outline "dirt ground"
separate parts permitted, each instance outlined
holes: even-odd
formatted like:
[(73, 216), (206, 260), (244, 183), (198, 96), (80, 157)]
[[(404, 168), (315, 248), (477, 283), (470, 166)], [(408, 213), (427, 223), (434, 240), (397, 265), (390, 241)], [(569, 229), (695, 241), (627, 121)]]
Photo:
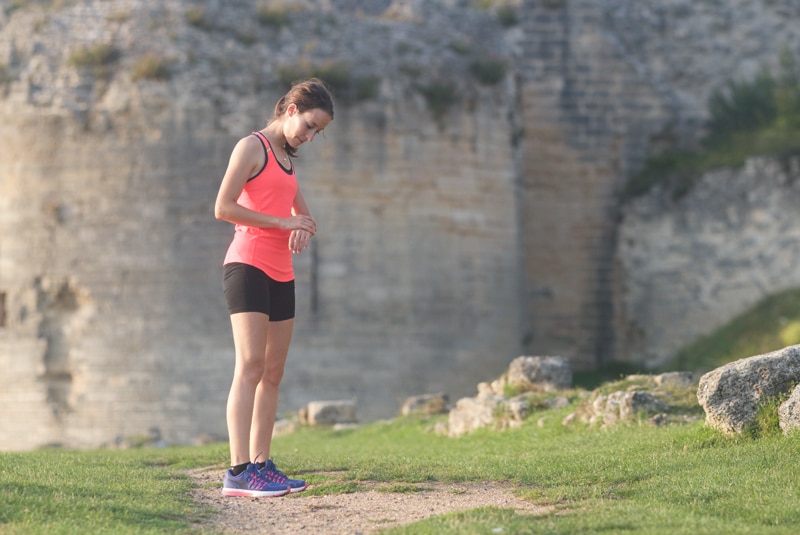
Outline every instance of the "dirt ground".
[(493, 482), (479, 483), (426, 483), (417, 485), (425, 490), (408, 493), (389, 492), (378, 490), (390, 486), (384, 483), (359, 482), (360, 490), (355, 493), (318, 496), (303, 492), (278, 498), (260, 498), (226, 497), (221, 494), (222, 471), (217, 467), (193, 470), (188, 473), (200, 485), (192, 497), (198, 502), (220, 513), (209, 516), (204, 526), (229, 534), (278, 533), (312, 533), (316, 535), (363, 535), (377, 533), (384, 529), (415, 522), (436, 515), (488, 506), (515, 509), (518, 514), (534, 515), (547, 513), (551, 508), (534, 505), (513, 495), (512, 486)]

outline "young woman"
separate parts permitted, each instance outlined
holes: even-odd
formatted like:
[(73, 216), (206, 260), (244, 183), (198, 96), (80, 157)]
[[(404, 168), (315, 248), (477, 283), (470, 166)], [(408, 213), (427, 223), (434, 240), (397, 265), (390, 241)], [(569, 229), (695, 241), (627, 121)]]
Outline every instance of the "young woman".
[(271, 438), (277, 411), (278, 393), (291, 340), (295, 313), (294, 276), (291, 256), (305, 250), (318, 229), (297, 182), (291, 157), (296, 156), (298, 147), (314, 138), (333, 118), (333, 101), (322, 80), (310, 79), (295, 84), (276, 104), (272, 118), (265, 128), (242, 139), (234, 147), (216, 199), (215, 218), (236, 224), (234, 236), (224, 261), (224, 291), (231, 319), (235, 351), (235, 369), (227, 404), (227, 422), (230, 444), (231, 466), (224, 476), (222, 494), (230, 496), (277, 496), (306, 489), (305, 481), (288, 478), (276, 468), (270, 457)]

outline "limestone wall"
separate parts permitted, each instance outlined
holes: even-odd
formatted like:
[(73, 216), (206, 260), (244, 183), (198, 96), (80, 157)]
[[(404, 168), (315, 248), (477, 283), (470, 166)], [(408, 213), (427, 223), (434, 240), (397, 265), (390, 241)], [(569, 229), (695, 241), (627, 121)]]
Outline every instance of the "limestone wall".
[[(260, 126), (283, 89), (276, 82), (275, 65), (264, 63), (267, 73), (251, 68), (253, 55), (270, 58), (270, 46), (231, 42), (230, 31), (186, 27), (182, 4), (162, 4), (163, 26), (125, 1), (72, 5), (54, 13), (32, 9), (11, 15), (0, 47), (12, 74), (0, 104), (0, 290), (4, 297), (5, 324), (0, 328), (0, 367), (9, 386), (0, 392), (0, 449), (32, 448), (43, 444), (94, 446), (158, 429), (167, 442), (190, 442), (203, 433), (225, 437), (224, 407), (233, 367), (233, 349), (221, 285), (221, 264), (233, 227), (213, 219), (213, 199), (235, 140)], [(469, 113), (452, 112), (435, 122), (421, 95), (407, 92), (414, 79), (396, 81), (381, 78), (378, 96), (357, 106), (338, 105), (334, 122), (296, 161), (302, 187), (321, 228), (312, 250), (297, 258), (298, 321), (281, 400), (281, 410), (294, 410), (314, 399), (357, 397), (361, 419), (394, 415), (405, 396), (429, 390), (471, 391), (477, 377), (498, 373), (519, 349), (520, 300), (517, 213), (512, 208), (517, 184), (509, 166), (506, 86), (473, 89)], [(70, 49), (95, 41), (112, 42), (123, 51), (115, 63), (98, 69), (74, 67), (68, 60)], [(175, 59), (170, 80), (134, 80), (130, 73), (141, 51), (159, 49)], [(228, 54), (235, 66), (219, 63)]]
[(621, 293), (620, 318), (628, 331), (627, 346), (619, 353), (633, 361), (660, 364), (689, 342), (716, 329), (771, 293), (800, 286), (800, 168), (798, 159), (783, 162), (767, 159), (752, 159), (740, 170), (720, 170), (707, 173), (689, 195), (676, 201), (668, 194), (658, 191), (636, 200), (625, 209), (620, 231), (618, 257), (624, 286)]

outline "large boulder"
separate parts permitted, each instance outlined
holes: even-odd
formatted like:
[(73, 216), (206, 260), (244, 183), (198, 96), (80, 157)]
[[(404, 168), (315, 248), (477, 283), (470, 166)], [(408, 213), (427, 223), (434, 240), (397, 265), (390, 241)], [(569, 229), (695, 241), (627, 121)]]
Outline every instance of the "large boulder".
[(779, 421), (780, 427), (785, 434), (800, 429), (800, 385), (797, 385), (790, 396), (779, 408)]
[(793, 385), (800, 381), (800, 344), (776, 351), (739, 360), (716, 369), (701, 377), (697, 393), (698, 401), (705, 411), (707, 424), (728, 434), (741, 434), (756, 421), (759, 404), (789, 391)]

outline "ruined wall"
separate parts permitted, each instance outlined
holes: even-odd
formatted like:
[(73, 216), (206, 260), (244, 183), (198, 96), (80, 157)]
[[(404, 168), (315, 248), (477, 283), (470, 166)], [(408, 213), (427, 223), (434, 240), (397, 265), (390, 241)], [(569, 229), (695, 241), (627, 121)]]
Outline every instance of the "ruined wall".
[(770, 294), (800, 286), (800, 159), (782, 160), (753, 158), (741, 169), (723, 169), (706, 173), (688, 195), (677, 200), (664, 191), (656, 190), (626, 205), (620, 229), (618, 257), (624, 283), (620, 296), (619, 315), (630, 330), (624, 354), (634, 361), (659, 366), (685, 345), (723, 325)]
[[(73, 447), (94, 446), (157, 430), (167, 442), (190, 442), (204, 434), (225, 438), (224, 406), (233, 366), (233, 347), (221, 287), (221, 262), (234, 229), (213, 219), (213, 201), (230, 152), (238, 138), (259, 127), (284, 89), (277, 81), (277, 63), (298, 56), (292, 40), (285, 48), (233, 38), (227, 25), (254, 6), (247, 2), (222, 11), (214, 29), (188, 27), (181, 3), (165, 3), (153, 12), (134, 2), (102, 2), (72, 5), (55, 12), (31, 9), (12, 14), (3, 30), (2, 50), (11, 78), (0, 101), (0, 291), (4, 296), (5, 323), (0, 329), (0, 365), (7, 388), (0, 390), (0, 449), (18, 449), (54, 443)], [(299, 179), (321, 229), (311, 250), (297, 257), (298, 321), (281, 397), (281, 410), (295, 410), (310, 400), (357, 397), (362, 419), (394, 415), (404, 397), (424, 391), (472, 392), (477, 377), (497, 374), (519, 350), (519, 257), (514, 175), (509, 169), (506, 86), (476, 87), (458, 106), (470, 106), (470, 113), (448, 113), (436, 121), (420, 93), (408, 90), (418, 76), (404, 80), (379, 79), (379, 93), (358, 105), (339, 102), (334, 123), (296, 161)], [(113, 42), (121, 56), (109, 65), (77, 67), (68, 59), (78, 45)], [(133, 79), (131, 72), (141, 54), (160, 49), (173, 60), (168, 80)], [(361, 35), (413, 59), (420, 54), (404, 33), (386, 41), (386, 25), (368, 23)], [(252, 69), (253, 57), (259, 57), (264, 69)]]
[[(668, 146), (694, 147), (702, 136), (708, 95), (731, 79), (750, 79), (762, 68), (775, 68), (783, 49), (800, 55), (800, 36), (795, 30), (800, 19), (800, 5), (794, 2), (619, 0), (550, 2), (533, 0), (522, 4), (520, 55), (516, 64), (520, 116), (518, 163), (522, 183), (521, 210), (527, 316), (526, 347), (533, 354), (557, 354), (570, 358), (575, 366), (588, 368), (613, 360), (646, 360), (648, 355), (629, 352), (636, 328), (619, 320), (615, 268), (622, 189), (627, 178), (639, 168), (646, 157)], [(622, 283), (634, 288), (634, 281), (623, 279)]]

